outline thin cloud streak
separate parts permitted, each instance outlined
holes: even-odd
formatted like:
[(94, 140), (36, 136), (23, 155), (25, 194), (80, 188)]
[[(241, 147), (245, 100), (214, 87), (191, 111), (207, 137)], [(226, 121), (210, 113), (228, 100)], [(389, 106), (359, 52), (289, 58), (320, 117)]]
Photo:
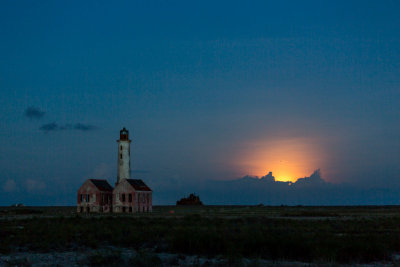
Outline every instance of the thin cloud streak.
[(98, 128), (92, 125), (79, 123), (76, 123), (73, 127), (74, 130), (87, 131), (91, 131), (96, 129)]
[(43, 118), (46, 112), (43, 111), (38, 108), (31, 106), (26, 109), (24, 113), (24, 116), (30, 119), (39, 119)]
[(71, 130), (84, 131), (82, 132), (92, 131), (98, 129), (98, 127), (88, 124), (78, 123), (74, 124), (70, 124), (60, 125), (55, 122), (50, 123), (44, 124), (38, 129), (46, 133), (58, 131)]
[(48, 123), (43, 125), (38, 129), (46, 133), (53, 131), (57, 131), (59, 130), (59, 126), (54, 122), (52, 123)]

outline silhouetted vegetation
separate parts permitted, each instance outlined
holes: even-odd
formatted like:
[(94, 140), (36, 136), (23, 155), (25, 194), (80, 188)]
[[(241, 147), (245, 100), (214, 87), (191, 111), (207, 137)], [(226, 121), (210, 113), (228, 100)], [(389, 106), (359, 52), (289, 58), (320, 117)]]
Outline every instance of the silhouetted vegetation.
[[(107, 245), (118, 247), (130, 247), (141, 251), (168, 252), (188, 255), (193, 254), (213, 257), (222, 255), (233, 262), (239, 262), (242, 257), (257, 259), (290, 260), (309, 262), (318, 262), (359, 263), (390, 260), (393, 253), (400, 250), (400, 214), (397, 207), (385, 209), (354, 208), (353, 213), (344, 208), (325, 208), (282, 207), (205, 207), (191, 210), (183, 209), (170, 216), (170, 207), (165, 207), (161, 217), (157, 212), (150, 215), (125, 216), (107, 215), (59, 217), (48, 218), (44, 217), (0, 220), (0, 253), (7, 253), (18, 251), (58, 251), (75, 249), (81, 247), (97, 248)], [(145, 266), (156, 265), (159, 260), (155, 254), (141, 253), (131, 260), (137, 266)], [(109, 255), (94, 255), (90, 260), (91, 264), (96, 265), (110, 261), (117, 262), (119, 257), (117, 252)], [(363, 215), (357, 215), (357, 210)], [(211, 216), (213, 210), (216, 216)], [(225, 212), (230, 214), (222, 216)]]
[(27, 208), (23, 208), (17, 207), (19, 208), (5, 209), (0, 210), (0, 214), (3, 215), (25, 215), (38, 214), (42, 214), (43, 212), (42, 210), (36, 209)]

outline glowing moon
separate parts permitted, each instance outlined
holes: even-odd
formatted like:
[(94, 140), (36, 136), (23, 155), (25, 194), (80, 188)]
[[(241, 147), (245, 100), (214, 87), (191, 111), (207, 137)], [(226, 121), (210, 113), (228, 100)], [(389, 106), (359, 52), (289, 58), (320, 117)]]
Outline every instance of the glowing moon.
[(288, 139), (282, 139), (263, 141), (256, 141), (247, 143), (244, 150), (236, 161), (242, 173), (244, 173), (261, 177), (272, 171), (273, 175), (277, 181), (290, 181), (294, 182), (298, 178), (308, 176), (315, 170), (321, 167), (323, 162), (323, 154), (319, 149), (316, 140), (301, 138), (292, 138)]

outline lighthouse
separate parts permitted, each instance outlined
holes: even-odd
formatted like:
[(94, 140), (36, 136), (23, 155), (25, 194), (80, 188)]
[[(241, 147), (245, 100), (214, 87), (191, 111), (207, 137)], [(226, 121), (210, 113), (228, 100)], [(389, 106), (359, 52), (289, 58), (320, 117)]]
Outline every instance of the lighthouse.
[(118, 167), (117, 184), (123, 179), (130, 179), (130, 146), (131, 140), (129, 140), (129, 131), (124, 127), (120, 132), (120, 138), (121, 139), (117, 140), (118, 146)]
[(87, 179), (85, 183), (78, 189), (77, 200), (77, 212), (83, 213), (84, 212), (112, 212), (121, 213), (144, 212), (152, 212), (152, 190), (140, 179), (131, 179), (130, 174), (130, 148), (129, 131), (124, 127), (120, 132), (120, 139), (116, 141), (118, 144), (118, 170), (117, 181), (114, 189), (106, 180), (96, 179)]

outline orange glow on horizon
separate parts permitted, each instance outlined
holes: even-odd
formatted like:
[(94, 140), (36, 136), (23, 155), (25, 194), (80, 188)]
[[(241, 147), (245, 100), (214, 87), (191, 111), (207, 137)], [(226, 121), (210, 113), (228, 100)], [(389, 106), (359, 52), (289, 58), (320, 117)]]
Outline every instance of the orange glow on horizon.
[(311, 140), (303, 138), (293, 138), (291, 139), (282, 139), (270, 141), (260, 141), (248, 143), (244, 152), (240, 154), (240, 158), (236, 160), (237, 164), (240, 168), (242, 173), (261, 177), (267, 174), (271, 171), (276, 181), (287, 181), (294, 182), (299, 178), (305, 177), (311, 174), (322, 165), (322, 155), (315, 143), (315, 140)]

